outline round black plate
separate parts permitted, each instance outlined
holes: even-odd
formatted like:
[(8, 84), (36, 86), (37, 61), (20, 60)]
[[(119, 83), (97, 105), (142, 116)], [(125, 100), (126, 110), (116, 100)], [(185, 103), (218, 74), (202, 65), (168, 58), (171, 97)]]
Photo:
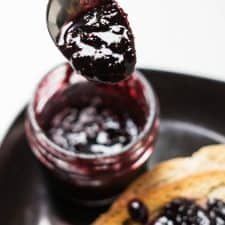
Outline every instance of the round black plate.
[[(149, 163), (149, 167), (160, 161), (177, 156), (189, 155), (201, 146), (216, 143), (225, 143), (225, 106), (224, 102), (225, 96), (225, 83), (178, 74), (156, 71), (142, 70), (155, 89), (159, 97), (159, 101), (161, 106), (161, 122), (160, 135), (157, 144), (156, 150), (153, 154)], [(103, 209), (73, 209), (69, 215), (65, 215), (63, 207), (59, 208), (51, 201), (47, 191), (45, 183), (37, 163), (30, 150), (27, 143), (24, 132), (24, 118), (25, 114), (23, 111), (16, 119), (3, 142), (0, 151), (0, 224), (5, 225), (87, 225), (91, 223)]]

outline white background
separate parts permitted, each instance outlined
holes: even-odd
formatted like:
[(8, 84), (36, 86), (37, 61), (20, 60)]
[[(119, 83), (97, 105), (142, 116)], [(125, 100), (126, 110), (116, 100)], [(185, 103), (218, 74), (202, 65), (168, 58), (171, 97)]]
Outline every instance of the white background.
[[(138, 66), (145, 66), (157, 69), (163, 69), (197, 74), (198, 75), (211, 77), (215, 79), (225, 80), (225, 0), (219, 0), (120, 0), (129, 15), (136, 37), (138, 56)], [(15, 0), (11, 1), (7, 0), (2, 0), (0, 10), (0, 69), (1, 73), (0, 78), (0, 139), (16, 115), (22, 108), (29, 99), (37, 83), (46, 72), (59, 63), (63, 62), (64, 59), (52, 42), (48, 34), (45, 21), (45, 15), (47, 0)]]

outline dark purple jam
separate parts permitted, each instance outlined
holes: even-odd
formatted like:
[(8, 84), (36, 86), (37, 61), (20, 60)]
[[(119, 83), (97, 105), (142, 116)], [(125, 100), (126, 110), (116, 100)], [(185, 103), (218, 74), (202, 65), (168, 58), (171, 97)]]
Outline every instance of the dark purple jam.
[(223, 201), (219, 200), (210, 200), (207, 205), (208, 206), (207, 210), (207, 214), (208, 212), (210, 218), (211, 218), (212, 223), (211, 224), (221, 225), (225, 224), (225, 203)]
[[(81, 83), (71, 87), (62, 93), (59, 93), (52, 97), (46, 105), (39, 120), (45, 131), (49, 139), (62, 148), (72, 152), (79, 153), (99, 155), (120, 153), (124, 148), (135, 140), (145, 125), (147, 113), (145, 107), (141, 103), (142, 101), (135, 99), (138, 96), (130, 96), (133, 92), (128, 92), (129, 88), (125, 86), (122, 88), (118, 88), (118, 86), (97, 85), (91, 82), (84, 83)], [(129, 83), (133, 83), (132, 79)]]
[(173, 201), (164, 208), (163, 211), (157, 219), (152, 223), (150, 224), (159, 225), (188, 225), (194, 224), (197, 225), (207, 225), (211, 224), (211, 220), (209, 217), (208, 213), (201, 207), (194, 202), (186, 199), (178, 199)]
[(111, 153), (119, 153), (123, 148), (125, 146), (132, 142), (137, 136), (139, 132), (139, 129), (133, 118), (129, 114), (126, 110), (117, 112), (110, 107), (104, 106), (103, 100), (99, 97), (96, 97), (90, 100), (90, 104), (81, 108), (70, 107), (56, 114), (50, 123), (50, 128), (47, 132), (49, 138), (59, 146), (70, 151), (78, 153), (98, 154)]
[(186, 199), (178, 199), (176, 200), (175, 200), (170, 203), (164, 208), (159, 216), (154, 222), (150, 223), (152, 225), (208, 225), (224, 225), (225, 223), (225, 204), (223, 201), (219, 200), (209, 200), (205, 207), (203, 207), (197, 204), (193, 201)]
[(81, 14), (63, 26), (57, 40), (57, 45), (65, 56), (67, 58), (71, 61), (75, 69), (88, 79), (97, 81), (114, 83), (125, 79), (133, 73), (136, 62), (136, 54), (134, 41), (134, 37), (125, 13), (118, 5), (116, 1), (112, 0), (100, 0), (98, 5)]

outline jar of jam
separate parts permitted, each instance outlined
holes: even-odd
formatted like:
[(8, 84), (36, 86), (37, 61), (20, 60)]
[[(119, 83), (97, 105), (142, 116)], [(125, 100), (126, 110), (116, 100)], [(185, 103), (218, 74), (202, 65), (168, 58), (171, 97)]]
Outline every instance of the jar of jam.
[(28, 107), (27, 119), (25, 124), (27, 137), (33, 152), (40, 163), (47, 178), (48, 185), (52, 193), (61, 199), (77, 204), (89, 206), (103, 205), (108, 203), (114, 199), (121, 191), (140, 174), (154, 149), (154, 145), (157, 135), (159, 121), (158, 120), (158, 106), (156, 97), (151, 86), (141, 73), (135, 72), (129, 79), (114, 85), (109, 85), (90, 82), (74, 72), (68, 64), (63, 64), (54, 69), (45, 76), (36, 89), (34, 96)]

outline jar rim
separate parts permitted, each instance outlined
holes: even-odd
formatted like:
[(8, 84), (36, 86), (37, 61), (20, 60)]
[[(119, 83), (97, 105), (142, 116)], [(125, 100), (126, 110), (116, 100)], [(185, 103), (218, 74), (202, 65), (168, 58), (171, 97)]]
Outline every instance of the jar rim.
[[(103, 155), (97, 154), (96, 155), (81, 153), (72, 152), (64, 149), (49, 139), (43, 130), (40, 126), (36, 118), (34, 107), (35, 100), (37, 88), (30, 103), (28, 106), (28, 118), (30, 121), (31, 125), (36, 133), (38, 133), (38, 139), (45, 142), (49, 147), (51, 147), (60, 153), (72, 159), (77, 159), (77, 158), (89, 160), (87, 159), (98, 159), (109, 158), (123, 154), (127, 152), (135, 146), (149, 134), (154, 127), (153, 127), (158, 115), (158, 107), (157, 98), (151, 84), (144, 76), (140, 71), (135, 70), (134, 73), (138, 78), (144, 86), (143, 94), (144, 94), (146, 101), (150, 110), (149, 110), (146, 123), (145, 123), (144, 127), (134, 140), (127, 145), (119, 152), (107, 153)], [(50, 70), (47, 75), (54, 71), (55, 71), (63, 66), (67, 65), (67, 63), (63, 63)], [(40, 85), (45, 77), (39, 83)]]

